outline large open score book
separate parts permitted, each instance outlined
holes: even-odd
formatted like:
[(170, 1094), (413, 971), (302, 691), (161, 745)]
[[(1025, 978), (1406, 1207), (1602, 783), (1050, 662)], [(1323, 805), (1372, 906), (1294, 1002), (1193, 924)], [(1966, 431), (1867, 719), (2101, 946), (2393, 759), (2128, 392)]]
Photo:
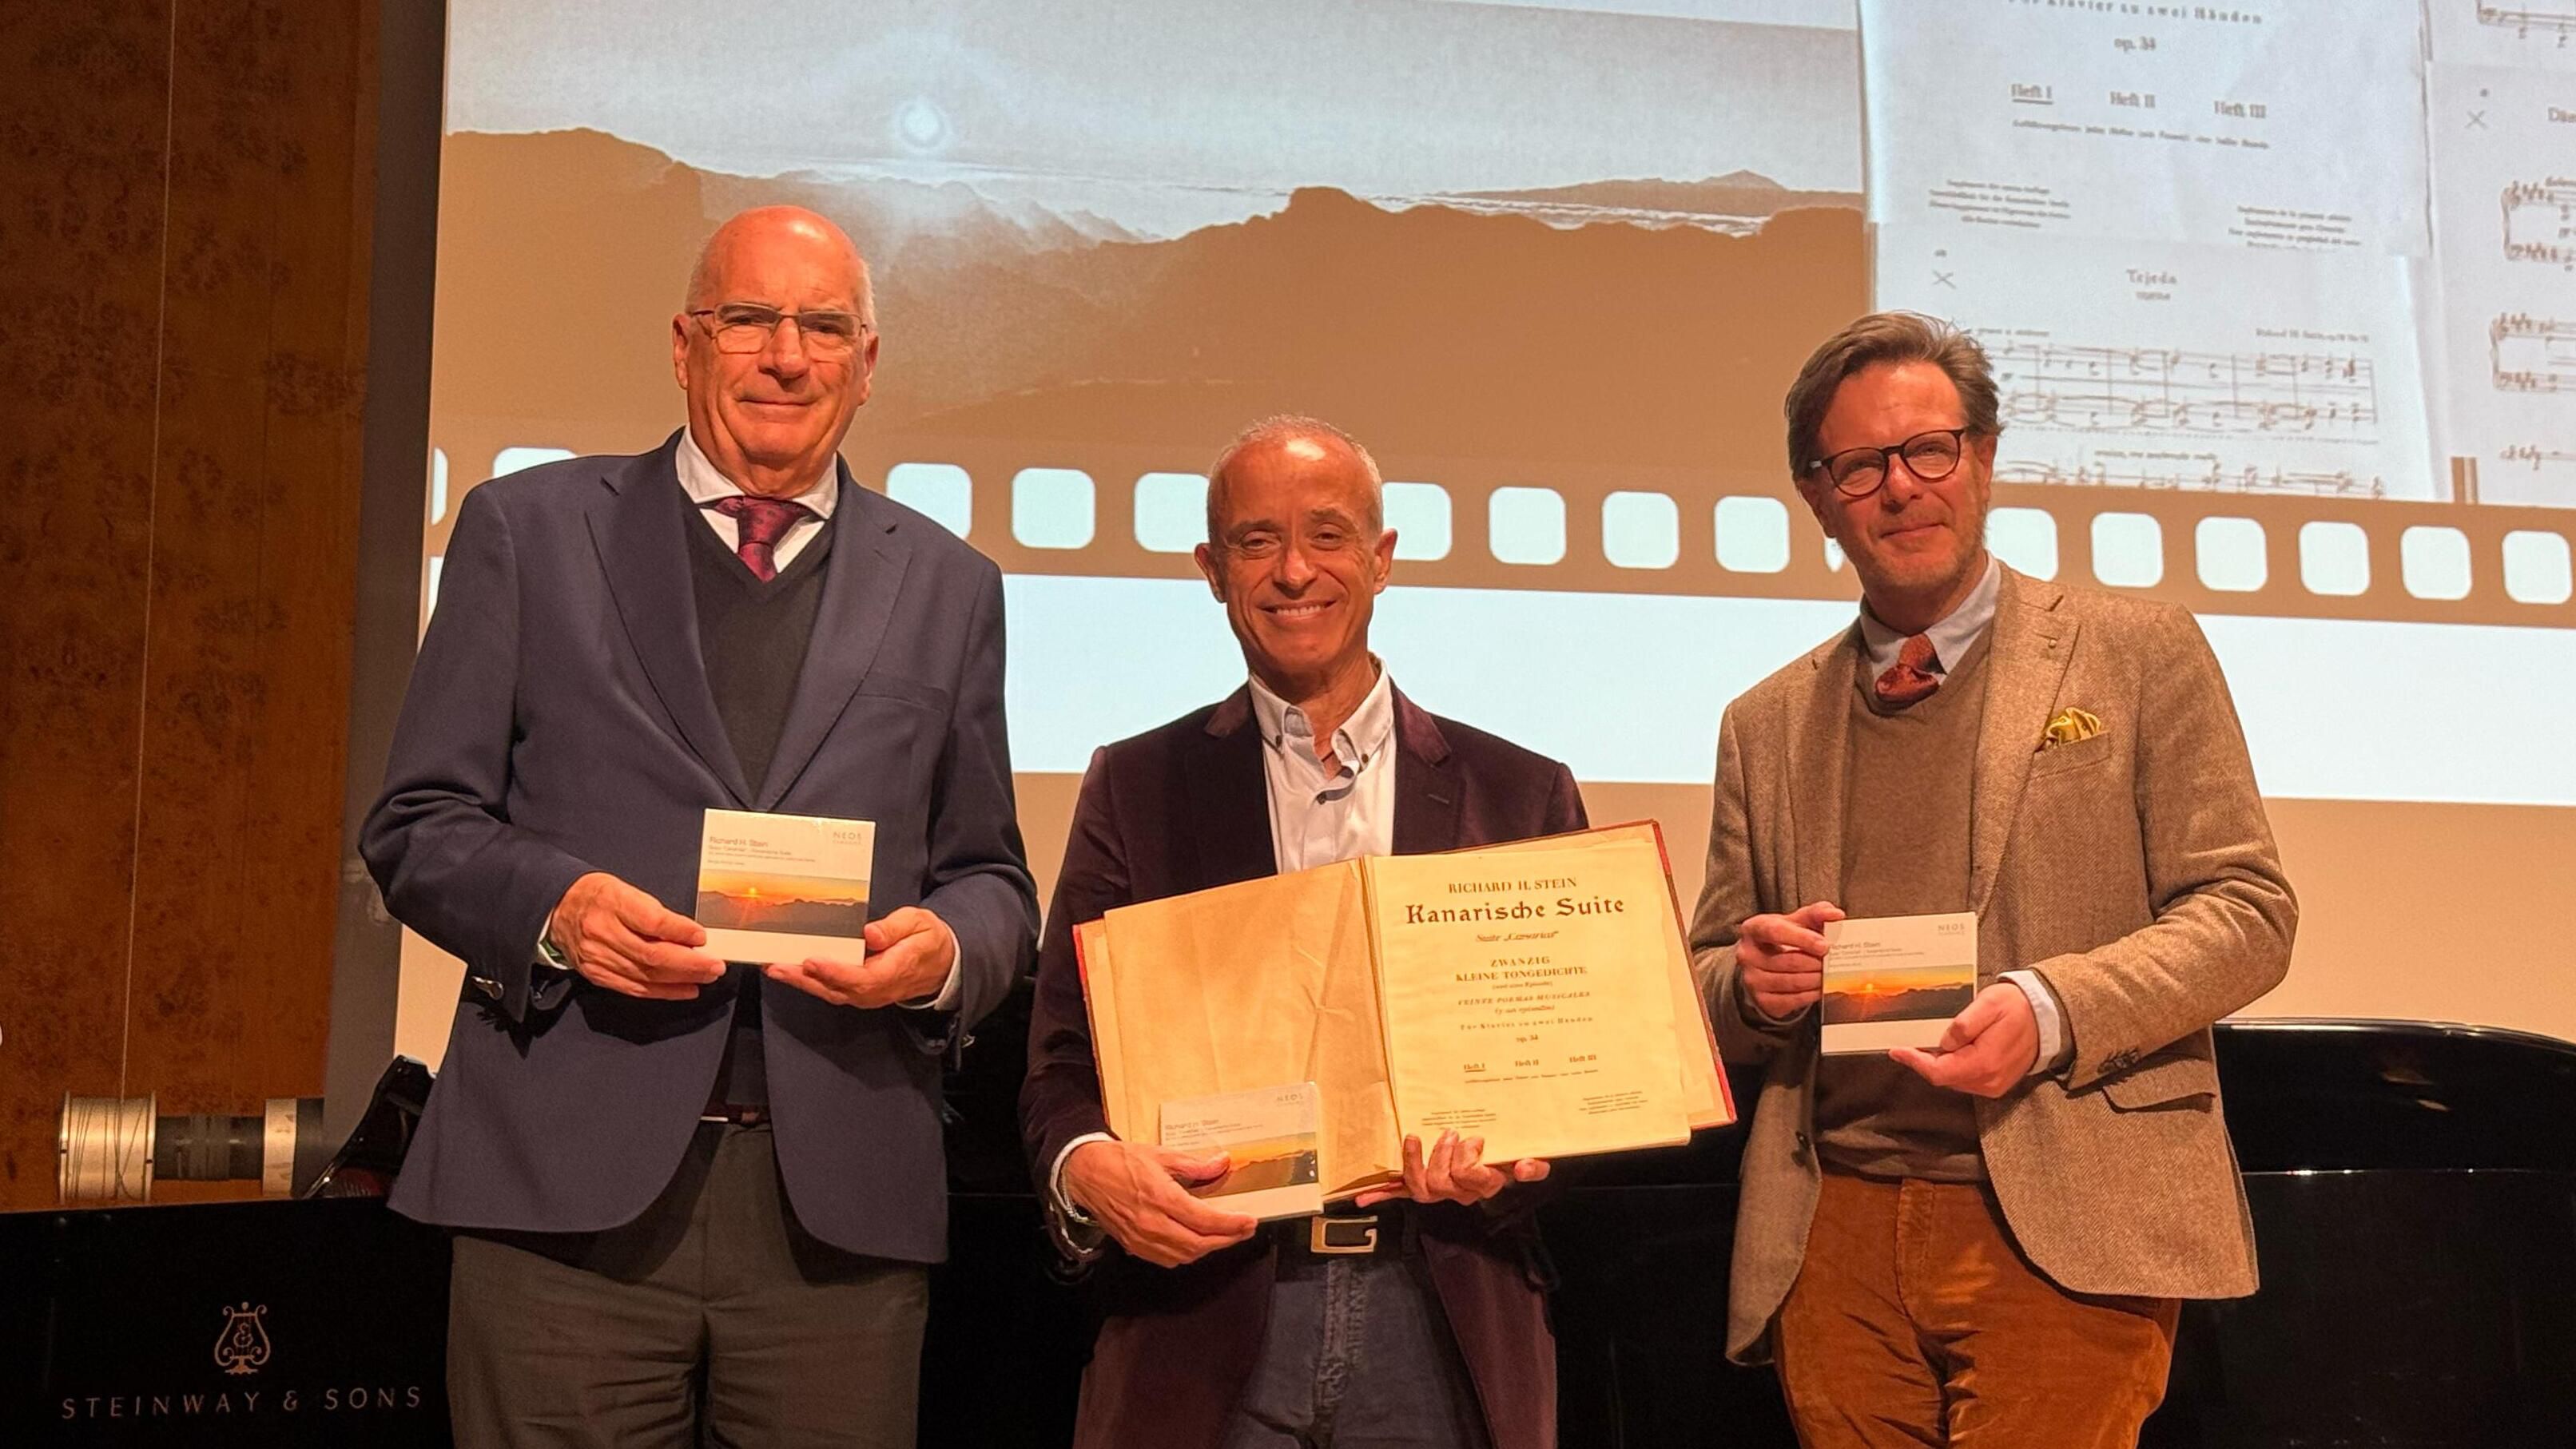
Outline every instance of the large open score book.
[(1124, 1139), (1154, 1141), (1166, 1103), (1311, 1081), (1321, 1097), (1316, 1149), (1324, 1197), (1338, 1199), (1400, 1176), (1403, 1137), (1435, 1138), (1445, 1129), (1483, 1139), (1485, 1162), (1581, 1155), (1681, 1143), (1693, 1129), (1735, 1120), (1700, 994), (1693, 981), (1659, 829), (1650, 822), (1442, 854), (1366, 858), (1116, 909), (1075, 931), (1109, 1124)]

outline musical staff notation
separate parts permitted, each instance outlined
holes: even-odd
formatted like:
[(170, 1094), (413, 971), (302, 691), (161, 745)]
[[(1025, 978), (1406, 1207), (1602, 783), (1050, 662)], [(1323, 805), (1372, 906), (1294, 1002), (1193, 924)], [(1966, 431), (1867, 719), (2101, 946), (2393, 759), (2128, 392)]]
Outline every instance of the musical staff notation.
[(2576, 449), (2551, 448), (2541, 444), (2525, 443), (2509, 445), (2499, 451), (2497, 458), (2501, 463), (2525, 465), (2535, 473), (2547, 468), (2576, 466)]
[(2510, 261), (2527, 261), (2576, 267), (2576, 181), (2554, 176), (2539, 182), (2514, 182), (2501, 192), (2504, 255)]
[(2565, 46), (2576, 32), (2576, 6), (2531, 4), (2515, 5), (2487, 4), (2482, 1), (2476, 5), (2476, 18), (2481, 25), (2513, 31), (2518, 38), (2528, 39), (2535, 35), (2554, 36), (2557, 44)]
[(2548, 394), (2576, 392), (2576, 321), (2540, 317), (2518, 312), (2498, 316), (2490, 324), (2491, 370), (2493, 387), (2504, 392)]
[(1998, 463), (1993, 476), (1997, 482), (2014, 483), (2308, 496), (2347, 499), (2382, 499), (2387, 493), (2382, 477), (2357, 475), (2349, 470), (2305, 470), (2252, 466), (2232, 467), (2212, 457), (2204, 468), (2196, 464), (2095, 464), (2072, 467), (2026, 461)]
[(2228, 352), (2173, 349), (2070, 346), (2019, 339), (1990, 345), (2007, 424), (2047, 430), (2160, 434), (2169, 436), (2284, 435), (2374, 442), (2379, 419), (2373, 362), (2357, 354), (2314, 352)]

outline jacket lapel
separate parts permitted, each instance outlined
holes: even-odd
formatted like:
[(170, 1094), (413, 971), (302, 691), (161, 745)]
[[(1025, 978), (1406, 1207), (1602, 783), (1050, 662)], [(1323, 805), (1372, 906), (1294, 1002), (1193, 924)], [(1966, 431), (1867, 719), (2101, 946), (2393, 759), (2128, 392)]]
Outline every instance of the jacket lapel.
[(2070, 660), (2077, 630), (2075, 620), (2057, 609), (2065, 593), (2055, 585), (2024, 577), (2008, 568), (2003, 571), (1995, 618), (1989, 632), (1987, 697), (1980, 726), (1972, 786), (1972, 846), (1969, 908), (1980, 913), (1993, 889), (2001, 859), (2037, 749)]
[(675, 467), (677, 433), (660, 450), (640, 457), (607, 477), (612, 493), (605, 507), (591, 509), (587, 518), (594, 545), (622, 623), (652, 687), (684, 744), (703, 762), (738, 807), (751, 797), (719, 716), (704, 670), (684, 529), (691, 521)]
[(1192, 743), (1176, 784), (1185, 806), (1178, 814), (1186, 829), (1177, 843), (1186, 855), (1173, 864), (1183, 892), (1274, 875), (1279, 871), (1271, 833), (1267, 782), (1263, 767), (1262, 745), (1246, 686), (1219, 704)]
[(1392, 690), (1397, 751), (1396, 800), (1391, 849), (1395, 855), (1432, 854), (1465, 844), (1460, 821), (1463, 795), (1446, 741), (1434, 717), (1413, 705), (1400, 690)]
[(1791, 773), (1788, 787), (1794, 895), (1782, 908), (1791, 911), (1812, 901), (1838, 901), (1841, 895), (1842, 847), (1850, 723), (1856, 672), (1861, 664), (1861, 636), (1857, 625), (1810, 655), (1811, 672), (1806, 698), (1794, 707), (1788, 753)]
[(830, 732), (875, 659), (891, 621), (911, 552), (898, 531), (900, 518), (880, 509), (877, 498), (854, 483), (845, 463), (837, 462), (840, 492), (834, 520), (835, 537), (815, 625), (766, 783), (760, 786), (757, 809), (774, 810)]

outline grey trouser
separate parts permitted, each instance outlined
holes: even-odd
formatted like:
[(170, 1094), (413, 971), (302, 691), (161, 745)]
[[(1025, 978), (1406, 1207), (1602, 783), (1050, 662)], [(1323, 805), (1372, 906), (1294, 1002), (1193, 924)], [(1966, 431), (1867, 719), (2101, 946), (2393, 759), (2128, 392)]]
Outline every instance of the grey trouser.
[(635, 1223), (597, 1234), (459, 1234), (454, 1243), (447, 1380), (456, 1442), (463, 1449), (587, 1448), (694, 1449), (698, 1446), (864, 1446), (868, 1449), (913, 1449), (928, 1273), (922, 1265), (859, 1257), (820, 1243), (797, 1226), (782, 1195), (769, 1128), (702, 1124), (670, 1187)]

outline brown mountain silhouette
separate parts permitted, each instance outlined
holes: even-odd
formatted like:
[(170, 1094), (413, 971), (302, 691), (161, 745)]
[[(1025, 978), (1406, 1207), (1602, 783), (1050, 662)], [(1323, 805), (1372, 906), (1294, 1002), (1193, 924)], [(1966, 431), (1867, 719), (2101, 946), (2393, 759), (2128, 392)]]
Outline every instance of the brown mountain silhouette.
[(751, 897), (703, 890), (696, 899), (695, 919), (706, 927), (857, 937), (865, 925), (866, 901), (813, 900), (802, 898)]
[(1055, 355), (1047, 375), (1020, 389), (925, 418), (938, 431), (1077, 440), (1220, 440), (1257, 413), (1286, 407), (1334, 417), (1383, 453), (1696, 466), (1722, 453), (1778, 454), (1778, 398), (1814, 340), (1863, 308), (1866, 286), (1857, 212), (1790, 211), (1752, 237), (1609, 224), (1564, 230), (1521, 216), (1468, 214), (1431, 206), (1390, 213), (1336, 190), (1299, 190), (1282, 212), (1164, 242), (1048, 256), (1033, 271), (1075, 287), (1123, 284), (1133, 300), (1101, 309), (1096, 330)]
[(1868, 995), (1837, 991), (1827, 991), (1820, 1001), (1820, 1021), (1826, 1025), (1885, 1020), (1944, 1020), (1965, 1008), (1974, 997), (1974, 985), (1964, 984), (1958, 986), (1922, 988)]
[[(1333, 189), (1298, 190), (1280, 212), (1163, 241), (1093, 240), (1108, 223), (997, 206), (974, 191), (803, 175), (761, 180), (699, 172), (653, 150), (592, 131), (449, 136), (444, 150), (435, 380), (439, 441), (468, 480), (505, 444), (629, 451), (654, 443), (683, 413), (669, 367), (668, 330), (693, 254), (720, 216), (759, 201), (792, 200), (834, 216), (875, 259), (884, 344), (875, 394), (850, 441), (855, 462), (887, 462), (960, 437), (1148, 448), (1195, 462), (1252, 417), (1282, 408), (1319, 413), (1355, 430), (1399, 473), (1408, 456), (1730, 469), (1779, 476), (1779, 398), (1812, 343), (1867, 305), (1866, 261), (1857, 207), (1781, 209), (1751, 235), (1615, 224), (1560, 228), (1530, 218), (1422, 205), (1393, 213)], [(1699, 185), (1760, 190), (1738, 176)]]
[(1767, 217), (1785, 210), (1804, 207), (1837, 207), (1859, 211), (1863, 199), (1858, 193), (1795, 191), (1757, 172), (1742, 169), (1722, 176), (1690, 182), (1648, 178), (1611, 180), (1562, 187), (1454, 193), (1461, 198), (1528, 204), (1558, 204), (1650, 212), (1665, 212), (1724, 217)]

